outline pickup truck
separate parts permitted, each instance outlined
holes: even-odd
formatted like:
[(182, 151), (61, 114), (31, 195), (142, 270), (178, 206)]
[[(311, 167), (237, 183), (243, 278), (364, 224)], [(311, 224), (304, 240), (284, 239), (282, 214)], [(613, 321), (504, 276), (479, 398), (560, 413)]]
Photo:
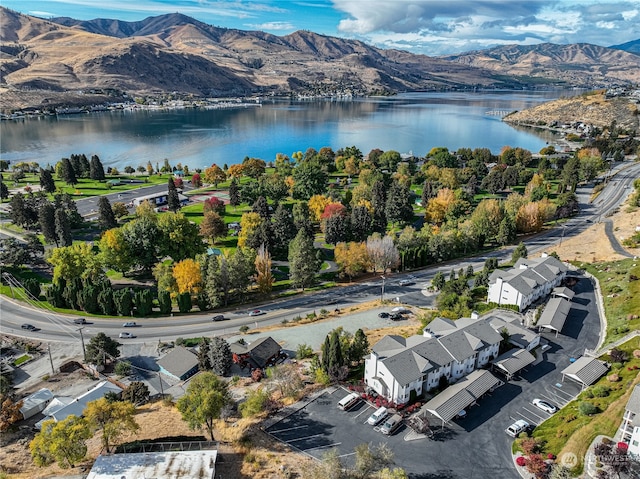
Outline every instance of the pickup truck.
[(530, 427), (529, 423), (523, 420), (518, 420), (508, 427), (505, 431), (509, 436), (513, 437), (517, 437), (521, 433), (527, 431)]

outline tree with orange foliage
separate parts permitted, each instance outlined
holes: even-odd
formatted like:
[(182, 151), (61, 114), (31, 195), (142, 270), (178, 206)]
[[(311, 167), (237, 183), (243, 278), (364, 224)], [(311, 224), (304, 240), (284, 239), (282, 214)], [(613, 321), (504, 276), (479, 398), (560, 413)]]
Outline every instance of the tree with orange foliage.
[(237, 178), (241, 178), (242, 177), (244, 173), (244, 169), (242, 164), (237, 164), (235, 165), (231, 165), (227, 171), (227, 175), (230, 177)]
[(21, 406), (22, 408), (23, 401), (14, 402), (9, 395), (2, 395), (0, 398), (0, 432), (6, 431), (15, 423), (23, 419), (22, 413), (20, 411)]
[(202, 277), (200, 264), (195, 260), (188, 258), (177, 263), (173, 268), (173, 276), (176, 282), (180, 294), (185, 293), (196, 294), (202, 290)]
[(226, 225), (218, 213), (211, 211), (204, 214), (204, 216), (199, 228), (200, 235), (212, 242), (215, 243), (216, 239), (226, 236), (228, 230)]
[(206, 182), (212, 184), (217, 188), (218, 184), (226, 180), (227, 176), (225, 172), (216, 164), (212, 164), (211, 166), (205, 169), (204, 174), (204, 178)]
[(336, 245), (334, 253), (336, 263), (338, 264), (341, 273), (347, 275), (351, 281), (353, 277), (367, 271), (371, 263), (365, 242), (351, 242), (347, 243), (341, 242)]

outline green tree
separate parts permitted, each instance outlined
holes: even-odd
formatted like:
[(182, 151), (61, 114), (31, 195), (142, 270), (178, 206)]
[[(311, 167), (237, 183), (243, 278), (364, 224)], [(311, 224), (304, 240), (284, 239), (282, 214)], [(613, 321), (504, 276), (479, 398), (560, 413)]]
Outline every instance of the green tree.
[(304, 161), (295, 167), (293, 174), (294, 183), (293, 190), (293, 199), (299, 199), (308, 200), (311, 196), (324, 193), (326, 190), (328, 177), (326, 173), (318, 163), (314, 161)]
[(136, 291), (133, 297), (137, 316), (146, 317), (150, 315), (152, 311), (153, 307), (153, 292), (149, 289), (140, 289)]
[(358, 329), (355, 333), (353, 339), (349, 348), (349, 357), (350, 361), (357, 363), (361, 363), (364, 357), (369, 351), (369, 345), (368, 340), (362, 329)]
[(169, 291), (163, 290), (158, 290), (158, 303), (159, 309), (161, 314), (166, 315), (170, 313), (172, 309), (172, 304), (171, 297)]
[(132, 381), (129, 385), (122, 393), (122, 399), (131, 403), (135, 405), (143, 404), (148, 402), (150, 396), (150, 392), (147, 386), (144, 382), (140, 381)]
[(439, 270), (434, 276), (431, 282), (432, 285), (436, 290), (441, 291), (444, 287), (446, 283), (446, 280), (443, 273)]
[(188, 258), (193, 258), (198, 254), (204, 252), (205, 248), (200, 236), (199, 227), (181, 212), (175, 213), (166, 213), (159, 216), (157, 222), (157, 226), (159, 237), (156, 241), (158, 249), (157, 257), (170, 256), (176, 263)]
[(96, 281), (104, 276), (103, 267), (99, 257), (96, 256), (91, 246), (87, 243), (81, 242), (77, 242), (70, 246), (57, 248), (53, 249), (47, 261), (54, 266), (54, 272), (53, 281), (58, 282), (61, 278), (67, 280), (75, 278), (90, 278)]
[(100, 228), (104, 231), (113, 228), (117, 226), (117, 221), (108, 198), (105, 196), (101, 196), (98, 201), (98, 206), (99, 216), (98, 221)]
[(238, 183), (235, 177), (233, 177), (230, 183), (229, 188), (229, 202), (231, 206), (238, 206), (240, 203), (240, 192), (239, 188)]
[(250, 391), (245, 400), (238, 407), (242, 417), (245, 418), (253, 417), (266, 411), (266, 407), (270, 399), (269, 393), (264, 387), (260, 387), (257, 389)]
[(368, 236), (373, 232), (373, 218), (367, 207), (363, 205), (360, 205), (353, 208), (351, 216), (351, 228), (352, 236), (354, 241), (365, 241)]
[(111, 447), (115, 445), (126, 433), (138, 431), (139, 426), (135, 420), (135, 407), (130, 401), (110, 401), (106, 398), (102, 398), (97, 400), (89, 402), (84, 410), (83, 414), (92, 429), (102, 431), (101, 440), (104, 451), (108, 453), (111, 452)]
[(324, 220), (325, 224), (324, 229), (326, 242), (334, 245), (340, 242), (345, 242), (350, 240), (351, 234), (351, 224), (350, 219), (348, 216), (340, 214), (333, 214)]
[(190, 312), (193, 306), (192, 301), (191, 294), (187, 292), (181, 294), (178, 294), (176, 299), (179, 312), (184, 313)]
[(294, 286), (304, 289), (313, 283), (316, 274), (319, 270), (322, 262), (317, 256), (317, 252), (313, 244), (313, 239), (308, 236), (303, 230), (300, 230), (289, 246), (289, 256), (288, 254), (290, 278)]
[(86, 349), (86, 363), (104, 366), (108, 362), (110, 362), (120, 356), (120, 352), (118, 348), (121, 344), (107, 336), (104, 332), (99, 332), (89, 340)]
[(289, 242), (295, 237), (296, 229), (291, 211), (285, 206), (285, 205), (281, 204), (277, 207), (272, 219), (273, 249), (272, 254), (275, 259), (286, 259), (287, 257)]
[(516, 239), (516, 227), (515, 222), (511, 216), (507, 215), (500, 222), (496, 238), (497, 242), (502, 246), (506, 245), (510, 243)]
[(220, 417), (223, 410), (231, 401), (228, 390), (227, 383), (220, 379), (215, 374), (208, 372), (203, 372), (191, 379), (185, 395), (179, 399), (176, 405), (181, 414), (184, 421), (188, 424), (191, 429), (206, 429), (213, 441), (214, 439), (213, 431), (214, 425), (214, 421)]
[(512, 262), (515, 263), (518, 259), (523, 258), (527, 258), (528, 254), (528, 252), (526, 246), (523, 242), (520, 242), (514, 250), (512, 254)]
[(60, 175), (65, 182), (70, 185), (74, 185), (78, 183), (77, 176), (76, 172), (71, 162), (68, 158), (63, 158), (61, 161)]
[(399, 182), (395, 181), (392, 184), (387, 196), (387, 200), (385, 206), (385, 212), (387, 220), (391, 222), (400, 224), (410, 222), (413, 218), (413, 210), (411, 202), (411, 193), (407, 187), (401, 185)]
[(37, 466), (49, 466), (54, 460), (62, 469), (72, 468), (80, 461), (85, 458), (87, 451), (86, 440), (92, 436), (87, 421), (83, 418), (72, 415), (61, 421), (49, 420), (44, 422), (40, 431), (31, 442), (29, 446), (32, 457)]
[(41, 187), (45, 192), (50, 194), (54, 193), (56, 189), (55, 182), (52, 175), (51, 171), (47, 169), (42, 169), (41, 167), (40, 172), (39, 182)]
[(92, 180), (103, 181), (105, 180), (105, 175), (104, 168), (98, 156), (96, 155), (92, 155), (90, 163), (89, 172), (89, 176)]
[(50, 202), (44, 202), (38, 212), (38, 220), (40, 229), (47, 243), (53, 243), (57, 246), (59, 245), (55, 222), (55, 207)]
[(220, 376), (226, 376), (230, 371), (232, 364), (232, 354), (228, 342), (222, 338), (216, 336), (211, 339), (208, 344), (208, 356), (212, 371)]
[(83, 225), (84, 221), (82, 217), (78, 212), (76, 203), (71, 195), (67, 193), (60, 195), (54, 195), (54, 203), (57, 210), (62, 208), (66, 212), (69, 223), (72, 229), (81, 227)]
[(563, 168), (561, 176), (563, 182), (567, 187), (570, 192), (574, 192), (578, 183), (580, 175), (580, 160), (576, 156), (572, 156), (566, 163)]
[(168, 182), (168, 202), (167, 206), (170, 211), (175, 213), (179, 210), (181, 205), (178, 193), (173, 177), (169, 177)]
[(157, 224), (155, 220), (147, 216), (142, 216), (122, 226), (122, 234), (128, 251), (131, 252), (132, 266), (137, 266), (146, 271), (149, 272), (153, 266), (157, 261), (160, 249), (161, 235)]
[(73, 241), (70, 224), (66, 212), (62, 209), (56, 209), (54, 217), (54, 221), (57, 239), (58, 239), (57, 244), (58, 243), (62, 246), (70, 246)]

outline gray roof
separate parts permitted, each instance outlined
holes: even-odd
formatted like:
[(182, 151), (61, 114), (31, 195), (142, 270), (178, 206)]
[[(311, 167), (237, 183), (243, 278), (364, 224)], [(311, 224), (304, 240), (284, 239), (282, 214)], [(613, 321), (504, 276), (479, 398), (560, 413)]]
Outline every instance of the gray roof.
[(476, 370), (456, 383), (450, 386), (424, 405), (423, 408), (447, 422), (453, 418), (462, 410), (476, 402), (480, 397), (493, 388), (503, 383), (488, 371), (484, 370)]
[(522, 369), (535, 361), (535, 357), (530, 352), (525, 349), (514, 348), (501, 355), (493, 361), (493, 364), (502, 369), (509, 375), (513, 375)]
[(634, 389), (628, 401), (625, 409), (639, 416), (640, 414), (640, 384), (637, 384)]
[(563, 297), (570, 301), (571, 301), (574, 296), (575, 296), (575, 292), (570, 289), (571, 288), (565, 287), (557, 287), (553, 289), (552, 293), (554, 296), (558, 296)]
[(156, 361), (158, 365), (171, 374), (178, 378), (180, 378), (194, 368), (198, 366), (198, 361), (197, 356), (187, 349), (181, 346), (176, 346), (173, 350), (160, 359)]
[(549, 300), (537, 324), (539, 326), (549, 328), (559, 332), (561, 331), (571, 309), (571, 303), (561, 297), (554, 297)]
[(496, 278), (501, 278), (519, 292), (524, 295), (531, 294), (536, 287), (554, 279), (557, 275), (567, 271), (568, 268), (561, 262), (552, 256), (548, 256), (535, 259), (521, 258), (515, 263), (514, 267), (506, 271), (496, 270), (490, 274), (490, 282), (495, 283)]
[(607, 372), (608, 368), (607, 364), (603, 361), (585, 356), (579, 358), (562, 371), (562, 375), (567, 375), (587, 386), (591, 385)]
[(444, 349), (437, 339), (422, 338), (425, 340), (419, 344), (409, 349), (405, 349), (382, 360), (383, 363), (398, 383), (404, 386), (419, 379), (431, 370), (436, 369), (451, 362), (453, 359), (449, 353)]
[(237, 342), (233, 343), (230, 347), (232, 353), (241, 354), (248, 354), (257, 367), (263, 368), (267, 366), (268, 361), (276, 355), (279, 354), (282, 348), (270, 335), (256, 340), (248, 344), (243, 345)]
[(538, 334), (531, 330), (514, 322), (504, 320), (496, 317), (490, 316), (488, 319), (492, 327), (497, 331), (499, 331), (506, 327), (509, 334), (509, 341), (523, 348), (525, 348), (537, 338)]

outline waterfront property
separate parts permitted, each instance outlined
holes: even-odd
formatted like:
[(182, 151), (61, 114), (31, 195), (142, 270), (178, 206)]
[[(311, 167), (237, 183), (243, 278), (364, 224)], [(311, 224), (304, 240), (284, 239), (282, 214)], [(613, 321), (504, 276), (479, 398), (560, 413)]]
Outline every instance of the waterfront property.
[(550, 294), (553, 289), (561, 284), (566, 275), (568, 268), (554, 257), (543, 254), (540, 258), (534, 259), (521, 258), (515, 263), (514, 267), (506, 271), (496, 270), (489, 277), (488, 302), (500, 305), (516, 305), (521, 312), (537, 300)]

